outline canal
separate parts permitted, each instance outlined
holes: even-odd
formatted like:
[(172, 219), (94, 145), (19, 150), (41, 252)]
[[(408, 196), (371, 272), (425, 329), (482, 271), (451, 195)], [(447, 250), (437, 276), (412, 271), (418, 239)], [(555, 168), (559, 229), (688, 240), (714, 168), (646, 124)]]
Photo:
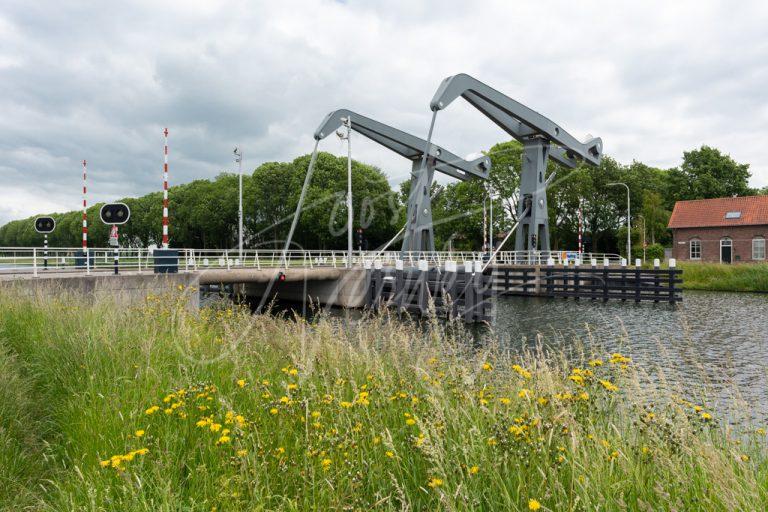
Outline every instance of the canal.
[[(514, 297), (500, 297), (497, 303), (491, 335), (498, 337), (504, 345), (516, 351), (540, 346), (572, 353), (583, 345), (628, 355), (657, 381), (688, 396), (704, 390), (715, 407), (721, 408), (734, 421), (750, 419), (765, 423), (768, 418), (768, 294), (758, 294), (686, 291), (683, 302), (675, 307), (665, 304), (643, 304)], [(735, 418), (744, 413), (748, 418)]]

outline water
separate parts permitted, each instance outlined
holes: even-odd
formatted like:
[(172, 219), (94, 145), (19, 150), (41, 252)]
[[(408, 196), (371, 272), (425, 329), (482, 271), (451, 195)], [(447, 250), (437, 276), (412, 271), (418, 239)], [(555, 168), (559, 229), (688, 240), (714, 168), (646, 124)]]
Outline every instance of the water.
[(738, 409), (760, 423), (768, 420), (768, 294), (748, 294), (686, 291), (682, 303), (676, 306), (660, 304), (559, 300), (537, 298), (503, 297), (498, 299), (493, 332), (514, 350), (539, 343), (546, 347), (570, 350), (582, 343), (604, 347), (607, 352), (618, 351), (628, 355), (656, 380), (669, 382), (671, 387), (691, 395), (705, 386), (714, 405), (733, 412), (734, 397), (744, 401)]

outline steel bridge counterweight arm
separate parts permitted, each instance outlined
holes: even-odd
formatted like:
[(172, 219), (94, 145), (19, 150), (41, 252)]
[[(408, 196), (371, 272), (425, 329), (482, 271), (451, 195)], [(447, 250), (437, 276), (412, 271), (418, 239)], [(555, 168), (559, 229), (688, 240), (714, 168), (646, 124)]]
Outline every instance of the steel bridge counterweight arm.
[[(314, 139), (320, 140), (332, 134), (343, 125), (345, 119), (351, 116), (352, 122), (352, 130), (404, 157), (413, 161), (418, 161), (422, 159), (427, 142), (421, 138), (356, 113), (346, 109), (340, 109), (328, 114), (315, 132)], [(437, 145), (430, 144), (429, 156), (434, 162), (435, 170), (464, 181), (474, 178), (487, 179), (491, 166), (489, 157), (484, 156), (471, 161), (467, 161)]]
[(601, 138), (595, 138), (583, 143), (578, 140), (561, 127), (546, 117), (466, 74), (458, 74), (447, 78), (441, 83), (430, 104), (430, 108), (435, 111), (444, 109), (458, 97), (462, 97), (488, 117), (513, 137), (521, 141), (528, 138), (538, 136), (559, 146), (562, 152), (549, 155), (569, 167), (576, 166), (576, 157), (592, 165), (599, 165), (602, 155), (603, 146)]
[(407, 216), (402, 252), (427, 251), (434, 251), (434, 234), (430, 193), (434, 172), (437, 171), (463, 181), (474, 179), (487, 179), (491, 166), (490, 158), (485, 155), (470, 162), (428, 141), (387, 125), (345, 109), (329, 113), (315, 132), (314, 137), (318, 142), (334, 132), (343, 125), (347, 125), (352, 130), (404, 157), (412, 162), (410, 190), (408, 198)]

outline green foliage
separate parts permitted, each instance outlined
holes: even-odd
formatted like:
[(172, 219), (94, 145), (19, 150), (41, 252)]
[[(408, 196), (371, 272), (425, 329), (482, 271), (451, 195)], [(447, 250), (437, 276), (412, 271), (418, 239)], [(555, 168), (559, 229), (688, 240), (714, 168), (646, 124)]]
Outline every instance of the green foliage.
[(660, 244), (650, 244), (646, 249), (646, 256), (647, 260), (651, 262), (655, 259), (660, 259), (658, 260), (663, 261), (664, 257), (664, 247)]
[(671, 207), (674, 201), (748, 195), (755, 192), (749, 186), (748, 182), (751, 175), (749, 171), (749, 164), (740, 164), (736, 162), (728, 155), (721, 153), (718, 149), (703, 145), (700, 149), (684, 152), (682, 166), (669, 170), (669, 194), (667, 198), (667, 206)]

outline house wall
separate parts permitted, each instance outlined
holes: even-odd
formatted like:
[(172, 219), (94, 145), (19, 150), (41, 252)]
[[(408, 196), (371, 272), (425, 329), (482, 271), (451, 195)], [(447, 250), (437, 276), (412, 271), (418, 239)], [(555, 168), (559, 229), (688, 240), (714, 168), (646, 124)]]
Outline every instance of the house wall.
[(673, 229), (673, 240), (672, 257), (682, 261), (690, 261), (690, 240), (698, 237), (701, 241), (702, 252), (700, 261), (720, 263), (720, 240), (725, 237), (731, 238), (733, 242), (732, 255), (732, 263), (753, 262), (752, 257), (752, 240), (756, 237), (762, 237), (768, 240), (768, 225), (717, 227), (705, 228), (681, 228)]

